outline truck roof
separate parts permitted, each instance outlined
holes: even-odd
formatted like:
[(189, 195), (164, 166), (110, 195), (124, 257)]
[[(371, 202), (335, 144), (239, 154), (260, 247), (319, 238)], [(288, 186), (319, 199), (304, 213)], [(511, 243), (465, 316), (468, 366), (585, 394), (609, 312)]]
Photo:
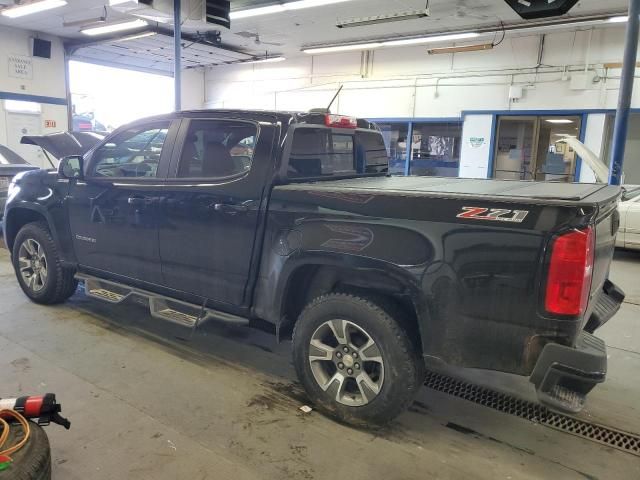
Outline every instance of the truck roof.
[[(144, 122), (156, 120), (174, 119), (175, 118), (214, 115), (218, 115), (222, 114), (237, 117), (253, 118), (258, 120), (270, 117), (287, 125), (292, 120), (296, 122), (319, 123), (319, 119), (324, 119), (324, 113), (319, 110), (310, 112), (294, 111), (262, 110), (250, 109), (251, 110), (239, 109), (196, 109), (194, 110), (183, 110), (139, 119), (132, 123)], [(371, 128), (371, 123), (366, 120), (361, 118), (357, 118), (359, 128)]]

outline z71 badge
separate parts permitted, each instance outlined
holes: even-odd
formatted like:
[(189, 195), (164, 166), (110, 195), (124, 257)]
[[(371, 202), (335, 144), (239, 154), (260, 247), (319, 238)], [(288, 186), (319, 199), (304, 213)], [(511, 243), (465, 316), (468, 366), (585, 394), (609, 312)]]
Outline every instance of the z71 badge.
[(478, 207), (462, 207), (463, 211), (455, 216), (459, 218), (492, 221), (496, 221), (520, 223), (524, 221), (529, 212), (525, 210), (493, 209)]

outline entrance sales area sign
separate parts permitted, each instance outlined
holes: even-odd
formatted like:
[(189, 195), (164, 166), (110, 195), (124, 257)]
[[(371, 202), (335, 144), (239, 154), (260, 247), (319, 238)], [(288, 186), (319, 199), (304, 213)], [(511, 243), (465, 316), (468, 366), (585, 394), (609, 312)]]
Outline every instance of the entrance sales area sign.
[(20, 55), (10, 54), (8, 58), (8, 75), (11, 77), (25, 79), (33, 79), (33, 61), (31, 57)]

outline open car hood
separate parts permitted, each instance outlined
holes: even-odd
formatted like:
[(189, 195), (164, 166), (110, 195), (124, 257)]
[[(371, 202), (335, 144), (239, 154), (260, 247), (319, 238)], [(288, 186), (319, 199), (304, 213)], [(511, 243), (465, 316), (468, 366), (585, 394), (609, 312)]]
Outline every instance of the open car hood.
[(38, 146), (58, 159), (71, 155), (82, 155), (102, 140), (105, 136), (92, 132), (60, 132), (46, 135), (31, 135), (23, 136), (21, 140), (21, 144), (28, 144)]

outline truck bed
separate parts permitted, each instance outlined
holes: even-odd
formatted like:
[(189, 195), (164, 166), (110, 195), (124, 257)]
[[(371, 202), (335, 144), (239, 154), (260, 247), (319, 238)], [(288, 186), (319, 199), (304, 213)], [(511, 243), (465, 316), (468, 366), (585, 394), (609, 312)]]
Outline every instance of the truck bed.
[[(540, 204), (583, 205), (595, 205), (615, 199), (620, 193), (620, 188), (603, 184), (543, 182), (509, 180), (475, 179), (439, 177), (416, 177), (386, 176), (312, 182), (313, 190), (318, 190), (347, 193), (390, 194), (408, 196), (423, 196), (445, 198), (472, 198)], [(310, 182), (303, 184), (297, 183), (276, 187), (285, 190), (310, 190)]]

